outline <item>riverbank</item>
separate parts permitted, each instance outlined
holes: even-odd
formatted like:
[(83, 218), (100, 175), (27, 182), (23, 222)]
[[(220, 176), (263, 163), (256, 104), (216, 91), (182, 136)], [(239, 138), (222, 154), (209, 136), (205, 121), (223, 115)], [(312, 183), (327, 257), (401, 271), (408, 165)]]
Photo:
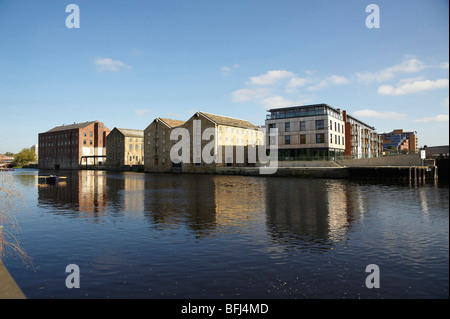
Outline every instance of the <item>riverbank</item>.
[(26, 299), (25, 295), (12, 277), (7, 269), (0, 259), (0, 299)]

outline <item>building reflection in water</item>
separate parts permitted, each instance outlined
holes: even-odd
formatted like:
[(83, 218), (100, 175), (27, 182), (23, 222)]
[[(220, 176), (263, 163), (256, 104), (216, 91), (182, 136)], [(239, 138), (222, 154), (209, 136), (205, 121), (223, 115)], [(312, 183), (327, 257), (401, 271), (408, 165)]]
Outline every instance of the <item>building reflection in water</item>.
[(99, 171), (68, 171), (66, 188), (53, 185), (40, 185), (39, 190), (39, 204), (57, 208), (56, 213), (67, 214), (69, 210), (73, 211), (74, 216), (92, 218), (96, 221), (136, 214), (145, 218), (152, 229), (181, 229), (191, 231), (199, 238), (207, 236), (227, 236), (238, 233), (260, 238), (265, 236), (276, 242), (291, 247), (323, 248), (345, 239), (354, 220), (362, 218), (364, 213), (364, 197), (358, 192), (358, 188), (346, 181), (290, 178), (176, 174), (115, 173)]
[(306, 248), (312, 251), (321, 251), (336, 243), (346, 239), (353, 222), (360, 217), (364, 206), (353, 185), (346, 181), (315, 179), (274, 179), (273, 182), (267, 184), (267, 226), (269, 234), (274, 241), (292, 247), (296, 243), (300, 244), (297, 248)]
[[(58, 209), (55, 213), (74, 214), (78, 217), (101, 219), (108, 214), (106, 179), (106, 172), (102, 171), (61, 171), (60, 175), (66, 178), (62, 181), (55, 185), (45, 184), (45, 178), (40, 178), (38, 186), (38, 203), (43, 206), (50, 206)], [(49, 175), (45, 171), (38, 175)]]

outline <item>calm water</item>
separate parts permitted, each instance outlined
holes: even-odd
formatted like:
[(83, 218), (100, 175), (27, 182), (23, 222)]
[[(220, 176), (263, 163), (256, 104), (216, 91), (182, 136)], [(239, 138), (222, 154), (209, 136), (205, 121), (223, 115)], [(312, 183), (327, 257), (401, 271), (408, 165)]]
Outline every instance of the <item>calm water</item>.
[[(20, 244), (34, 261), (34, 267), (28, 267), (11, 256), (6, 259), (5, 264), (28, 298), (449, 298), (449, 188), (435, 185), (424, 186), (369, 184), (338, 180), (230, 176), (117, 173), (96, 171), (60, 172), (67, 180), (57, 186), (43, 184), (38, 175), (48, 175), (49, 171), (17, 170), (10, 173), (25, 202), (18, 204), (17, 218), (21, 227)], [(78, 265), (81, 273), (79, 289), (67, 289), (65, 267), (70, 264)], [(377, 264), (380, 270), (380, 288), (368, 289), (364, 283), (369, 274), (364, 271), (368, 264)]]

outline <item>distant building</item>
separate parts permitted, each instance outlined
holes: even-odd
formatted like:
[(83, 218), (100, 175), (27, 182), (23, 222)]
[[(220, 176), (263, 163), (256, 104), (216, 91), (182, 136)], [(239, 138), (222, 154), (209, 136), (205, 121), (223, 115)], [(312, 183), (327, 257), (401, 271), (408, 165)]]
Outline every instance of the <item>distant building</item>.
[(38, 167), (44, 169), (75, 169), (80, 167), (80, 165), (99, 165), (104, 164), (106, 157), (106, 137), (110, 131), (104, 124), (98, 121), (89, 121), (91, 122), (77, 123), (69, 125), (58, 126), (46, 132), (40, 133), (38, 139), (39, 142), (38, 147)]
[(449, 157), (449, 145), (435, 146), (427, 146), (425, 145), (424, 147), (419, 150), (425, 150), (426, 154), (426, 158), (430, 158)]
[(386, 151), (390, 146), (394, 147), (397, 151), (407, 151), (410, 153), (418, 153), (418, 136), (416, 131), (405, 131), (402, 129), (397, 129), (390, 132), (384, 133), (380, 133), (383, 138), (383, 147)]
[(106, 152), (107, 158), (106, 165), (109, 167), (118, 167), (137, 165), (144, 165), (144, 130), (114, 128), (108, 135), (106, 138)]
[(38, 148), (39, 150), (38, 144), (35, 144), (29, 148), (33, 151), (36, 156), (36, 160), (38, 160), (39, 155), (38, 152)]
[(11, 165), (14, 160), (14, 156), (10, 156), (2, 154), (0, 154), (0, 167), (6, 167)]
[(373, 127), (367, 125), (353, 117), (347, 115), (345, 111), (331, 107), (326, 104), (315, 104), (311, 105), (297, 106), (282, 108), (270, 109), (265, 122), (266, 126), (269, 131), (274, 128), (278, 128), (278, 155), (281, 160), (310, 159), (322, 159), (326, 160), (344, 156), (355, 158), (374, 157), (380, 156), (380, 147), (378, 135)]

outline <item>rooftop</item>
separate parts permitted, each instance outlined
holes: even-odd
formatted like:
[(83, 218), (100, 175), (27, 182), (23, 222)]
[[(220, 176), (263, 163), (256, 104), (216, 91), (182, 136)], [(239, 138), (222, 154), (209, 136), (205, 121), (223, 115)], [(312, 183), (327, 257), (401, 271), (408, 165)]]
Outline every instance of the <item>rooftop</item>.
[(198, 112), (195, 114), (200, 114), (209, 119), (215, 123), (219, 125), (231, 126), (235, 127), (244, 128), (248, 128), (257, 129), (258, 127), (251, 123), (245, 120), (238, 119), (229, 117), (212, 114), (203, 112)]
[(58, 126), (53, 128), (50, 130), (45, 132), (45, 133), (61, 131), (68, 130), (83, 128), (84, 128), (94, 123), (99, 122), (97, 121), (86, 121), (88, 122), (79, 123), (75, 123), (68, 125), (63, 124), (62, 126)]
[(183, 125), (185, 122), (185, 121), (169, 119), (165, 118), (160, 118), (158, 119), (162, 121), (170, 127), (173, 128)]
[(124, 136), (129, 137), (134, 137), (143, 138), (144, 134), (144, 131), (142, 130), (132, 129), (128, 129), (118, 128), (116, 127), (115, 129), (122, 133)]
[(321, 103), (319, 104), (304, 105), (298, 106), (292, 106), (279, 108), (269, 109), (268, 112), (281, 111), (285, 110), (302, 108), (319, 107), (325, 107), (335, 111), (339, 113), (340, 109), (336, 109), (324, 103)]

